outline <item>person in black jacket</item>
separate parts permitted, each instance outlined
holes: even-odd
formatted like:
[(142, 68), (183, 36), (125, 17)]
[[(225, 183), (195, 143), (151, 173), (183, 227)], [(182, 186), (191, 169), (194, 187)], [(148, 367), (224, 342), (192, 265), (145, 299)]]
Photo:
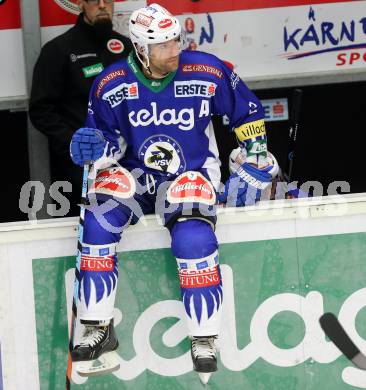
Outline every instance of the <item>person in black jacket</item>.
[(69, 215), (76, 215), (78, 211), (77, 204), (80, 200), (82, 170), (74, 165), (71, 161), (69, 153), (69, 148), (71, 137), (76, 130), (84, 125), (88, 107), (88, 99), (89, 91), (95, 78), (103, 69), (117, 60), (126, 57), (132, 48), (131, 40), (112, 30), (112, 20), (114, 5), (114, 0), (77, 0), (81, 12), (75, 25), (65, 33), (55, 38), (44, 45), (34, 68), (29, 110), (30, 119), (35, 128), (47, 136), (50, 144), (52, 176), (52, 180), (66, 180), (71, 182), (73, 191), (69, 196), (71, 203), (71, 210)]

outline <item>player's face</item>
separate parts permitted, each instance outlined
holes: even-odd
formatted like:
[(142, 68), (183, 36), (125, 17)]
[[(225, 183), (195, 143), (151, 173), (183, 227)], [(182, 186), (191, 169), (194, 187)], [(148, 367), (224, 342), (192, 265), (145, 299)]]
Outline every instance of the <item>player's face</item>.
[(179, 56), (181, 49), (179, 38), (162, 43), (156, 44), (152, 44), (149, 49), (150, 66), (162, 74), (166, 74), (177, 70), (179, 63)]
[(78, 0), (78, 4), (80, 8), (84, 13), (88, 23), (93, 25), (99, 23), (108, 22), (112, 21), (114, 6), (114, 0)]

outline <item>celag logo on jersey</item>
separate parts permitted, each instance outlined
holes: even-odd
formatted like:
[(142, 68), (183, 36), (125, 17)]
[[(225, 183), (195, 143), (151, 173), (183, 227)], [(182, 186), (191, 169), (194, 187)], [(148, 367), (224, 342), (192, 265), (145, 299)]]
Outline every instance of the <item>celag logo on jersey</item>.
[(139, 99), (138, 86), (137, 82), (131, 84), (123, 83), (119, 85), (111, 90), (105, 93), (102, 97), (102, 99), (108, 101), (112, 108), (113, 108), (119, 105), (125, 99), (129, 100), (132, 99)]
[(199, 80), (193, 80), (189, 81), (177, 81), (174, 83), (175, 97), (184, 97), (191, 96), (210, 97), (215, 95), (217, 85), (212, 82), (203, 81)]
[(139, 151), (139, 157), (144, 159), (144, 163), (147, 167), (161, 171), (167, 174), (180, 174), (186, 169), (186, 165), (182, 150), (179, 144), (172, 138), (162, 134), (158, 135), (155, 135), (145, 140)]
[(193, 129), (194, 125), (194, 108), (184, 108), (177, 112), (177, 110), (168, 108), (158, 112), (157, 102), (151, 102), (151, 106), (152, 110), (150, 112), (146, 107), (137, 112), (133, 111), (129, 112), (129, 120), (132, 126), (136, 127), (141, 126), (148, 126), (152, 124), (157, 125), (164, 125), (168, 126), (173, 124), (178, 126), (179, 129), (184, 130), (189, 130)]

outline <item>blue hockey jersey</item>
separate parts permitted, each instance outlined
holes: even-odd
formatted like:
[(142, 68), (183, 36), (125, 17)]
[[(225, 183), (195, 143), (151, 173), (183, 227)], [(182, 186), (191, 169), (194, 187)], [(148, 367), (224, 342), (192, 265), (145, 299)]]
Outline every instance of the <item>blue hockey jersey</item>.
[(180, 55), (179, 68), (161, 80), (150, 80), (144, 76), (133, 53), (125, 60), (118, 61), (103, 71), (94, 82), (90, 95), (87, 122), (86, 126), (101, 130), (108, 142), (107, 156), (118, 160), (121, 165), (128, 169), (141, 168), (147, 173), (175, 177), (188, 170), (199, 171), (205, 170), (213, 184), (220, 181), (220, 162), (211, 120), (213, 114), (228, 115), (230, 128), (234, 130), (241, 146), (250, 148), (249, 153), (260, 153), (266, 150), (266, 141), (263, 109), (258, 99), (247, 87), (239, 77), (214, 55), (196, 51), (183, 51)]

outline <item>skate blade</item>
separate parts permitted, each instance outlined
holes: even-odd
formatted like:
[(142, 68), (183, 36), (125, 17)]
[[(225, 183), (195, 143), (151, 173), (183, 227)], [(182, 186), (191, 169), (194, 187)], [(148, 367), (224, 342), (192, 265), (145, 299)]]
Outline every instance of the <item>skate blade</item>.
[(114, 372), (120, 368), (120, 360), (118, 355), (115, 351), (111, 351), (102, 355), (97, 359), (90, 361), (85, 361), (76, 363), (76, 371), (80, 376), (85, 377), (103, 375)]
[(213, 373), (198, 373), (200, 379), (203, 385), (207, 385), (208, 382), (212, 374)]

